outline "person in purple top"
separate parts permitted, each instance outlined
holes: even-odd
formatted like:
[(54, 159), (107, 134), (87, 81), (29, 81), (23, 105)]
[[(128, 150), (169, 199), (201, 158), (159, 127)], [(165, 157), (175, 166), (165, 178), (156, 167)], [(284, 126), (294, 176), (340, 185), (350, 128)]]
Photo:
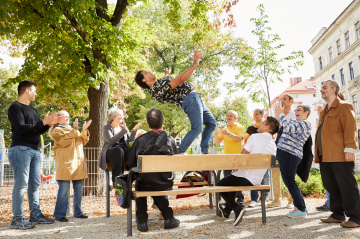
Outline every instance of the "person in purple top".
[(137, 73), (135, 79), (136, 83), (142, 88), (147, 90), (154, 100), (164, 103), (175, 103), (178, 107), (183, 109), (188, 116), (191, 124), (191, 129), (183, 139), (177, 151), (180, 154), (185, 153), (193, 141), (203, 130), (203, 124), (205, 128), (202, 134), (201, 145), (201, 152), (207, 154), (211, 137), (216, 125), (215, 119), (210, 111), (202, 101), (200, 97), (197, 93), (194, 86), (187, 81), (199, 64), (200, 59), (202, 55), (199, 51), (195, 51), (194, 58), (194, 64), (187, 70), (174, 78), (167, 75), (170, 73), (167, 69), (164, 77), (158, 80), (152, 72), (142, 70)]

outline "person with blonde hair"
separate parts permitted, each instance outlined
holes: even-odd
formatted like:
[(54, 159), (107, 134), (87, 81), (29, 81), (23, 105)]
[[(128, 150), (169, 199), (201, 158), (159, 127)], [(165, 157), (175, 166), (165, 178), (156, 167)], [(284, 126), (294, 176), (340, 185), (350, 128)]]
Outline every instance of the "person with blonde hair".
[(72, 181), (74, 192), (73, 204), (74, 212), (74, 217), (79, 218), (89, 218), (82, 211), (81, 207), (82, 193), (82, 183), (83, 179), (87, 178), (87, 168), (86, 157), (84, 156), (83, 147), (89, 140), (90, 133), (87, 129), (91, 124), (92, 120), (85, 121), (81, 133), (78, 130), (78, 119), (74, 119), (73, 128), (69, 125), (70, 119), (68, 112), (64, 110), (59, 112), (58, 111), (59, 123), (51, 127), (49, 134), (51, 139), (54, 140), (54, 151), (56, 170), (56, 179), (59, 186), (54, 213), (55, 220), (62, 222), (67, 222), (66, 213), (68, 206), (69, 199), (68, 196), (68, 190), (70, 185), (70, 181)]

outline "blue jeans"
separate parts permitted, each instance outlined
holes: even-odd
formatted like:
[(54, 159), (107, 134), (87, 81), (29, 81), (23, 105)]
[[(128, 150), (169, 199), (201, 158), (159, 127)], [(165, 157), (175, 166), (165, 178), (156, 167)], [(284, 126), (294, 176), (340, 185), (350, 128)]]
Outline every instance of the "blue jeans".
[[(264, 185), (270, 185), (270, 169), (268, 169), (265, 174), (264, 177)], [(251, 190), (251, 201), (253, 201), (257, 202), (259, 197), (259, 195), (258, 191), (255, 191)], [(268, 192), (265, 192), (265, 201), (267, 197), (268, 196)]]
[[(70, 185), (70, 181), (64, 180), (58, 180), (59, 189), (58, 191), (55, 208), (54, 215), (55, 219), (58, 219), (66, 216), (69, 201), (68, 194), (68, 190)], [(74, 191), (73, 203), (74, 217), (78, 217), (82, 215), (83, 215), (83, 213), (81, 209), (82, 191), (82, 180), (72, 180), (73, 187)]]
[(12, 195), (12, 207), (13, 217), (12, 221), (15, 222), (24, 218), (23, 201), (24, 203), (24, 193), (27, 187), (29, 207), (30, 211), (30, 216), (36, 218), (40, 215), (41, 212), (39, 204), (39, 189), (41, 181), (40, 177), (41, 161), (39, 151), (26, 146), (15, 146), (9, 148), (8, 154), (8, 158), (13, 170), (14, 174), (14, 185)]
[(327, 200), (325, 201), (325, 205), (330, 206), (330, 194), (327, 190), (326, 193)]
[(181, 143), (178, 149), (178, 153), (182, 153), (186, 152), (188, 148), (197, 136), (201, 133), (203, 129), (203, 125), (205, 125), (205, 128), (202, 134), (201, 143), (201, 153), (208, 153), (209, 146), (211, 137), (214, 130), (216, 126), (216, 121), (209, 109), (203, 103), (199, 95), (195, 91), (186, 96), (182, 103), (182, 107), (185, 113), (187, 114), (191, 124), (191, 130), (186, 134)]
[(284, 183), (288, 189), (293, 199), (293, 203), (296, 208), (304, 213), (306, 208), (305, 203), (299, 188), (297, 184), (296, 183), (295, 178), (297, 167), (300, 163), (302, 159), (294, 155), (280, 149), (277, 149), (277, 154), (276, 156), (278, 160), (280, 166), (280, 170), (283, 180)]

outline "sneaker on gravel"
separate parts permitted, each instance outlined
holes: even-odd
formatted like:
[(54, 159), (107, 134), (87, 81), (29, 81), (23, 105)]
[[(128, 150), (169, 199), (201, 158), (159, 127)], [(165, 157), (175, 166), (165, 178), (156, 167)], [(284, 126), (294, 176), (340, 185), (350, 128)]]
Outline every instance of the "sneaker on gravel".
[(37, 218), (30, 217), (30, 222), (32, 222), (38, 224), (53, 224), (55, 221), (55, 219), (51, 219), (46, 217), (41, 213), (40, 214)]
[[(294, 209), (296, 209), (298, 210), (297, 207), (293, 207), (295, 208), (290, 210), (289, 209), (289, 213), (293, 212)], [(308, 213), (308, 209), (306, 208), (305, 207), (305, 212)]]
[(330, 211), (330, 206), (329, 206), (325, 204), (324, 205), (316, 207), (316, 210), (321, 211)]
[(235, 211), (235, 219), (233, 225), (236, 226), (241, 223), (242, 220), (244, 215), (245, 215), (246, 211), (245, 209), (239, 208), (239, 209)]
[(304, 212), (303, 212), (299, 210), (295, 207), (293, 211), (292, 212), (287, 214), (288, 217), (297, 218), (302, 217), (306, 217), (307, 215), (306, 211)]
[(256, 207), (257, 206), (257, 202), (253, 201), (251, 201), (248, 206), (249, 207)]
[(27, 219), (23, 218), (19, 220), (14, 222), (14, 221), (11, 222), (10, 229), (18, 229), (23, 230), (30, 229), (34, 228), (36, 224), (34, 223), (29, 222)]
[(228, 212), (224, 209), (226, 208), (221, 204), (220, 200), (218, 203), (218, 207), (221, 213), (222, 217), (226, 218), (230, 218), (229, 217), (231, 213), (232, 212)]
[(268, 204), (267, 203), (267, 207), (271, 207), (269, 208), (276, 207), (281, 207), (281, 201), (273, 201), (272, 203)]

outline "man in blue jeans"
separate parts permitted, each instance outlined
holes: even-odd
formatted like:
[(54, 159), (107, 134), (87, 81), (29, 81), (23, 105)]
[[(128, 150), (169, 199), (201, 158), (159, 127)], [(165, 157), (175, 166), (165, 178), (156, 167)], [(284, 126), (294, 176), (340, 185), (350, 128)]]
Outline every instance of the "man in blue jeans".
[(175, 79), (167, 75), (171, 72), (166, 70), (164, 78), (158, 79), (150, 72), (142, 71), (142, 70), (137, 73), (135, 79), (136, 83), (143, 89), (147, 89), (150, 94), (156, 101), (164, 103), (175, 103), (178, 107), (183, 109), (188, 116), (191, 124), (191, 129), (183, 139), (177, 151), (180, 154), (185, 153), (194, 140), (202, 131), (204, 124), (205, 128), (202, 134), (201, 145), (201, 152), (207, 155), (210, 141), (213, 132), (216, 126), (216, 122), (211, 112), (203, 103), (200, 97), (197, 93), (193, 85), (187, 81), (199, 64), (199, 61), (202, 55), (199, 51), (195, 51), (194, 58), (194, 64), (187, 70), (179, 75)]
[[(46, 132), (52, 124), (56, 124), (58, 120), (56, 113), (49, 115), (49, 111), (45, 116), (43, 120), (41, 121), (37, 112), (33, 107), (28, 104), (35, 101), (36, 91), (36, 83), (25, 80), (19, 83), (18, 88), (18, 100), (12, 103), (8, 110), (8, 117), (11, 123), (12, 139), (12, 143), (8, 152), (8, 158), (14, 172), (14, 186), (12, 194), (12, 207), (13, 217), (10, 228), (15, 229), (29, 229), (34, 228), (36, 224), (49, 224), (54, 223), (55, 219), (50, 219), (42, 215), (39, 204), (39, 194), (41, 162), (38, 146), (40, 142), (40, 135)], [(28, 199), (30, 211), (30, 223), (24, 216), (23, 205), (25, 188), (27, 187)]]

